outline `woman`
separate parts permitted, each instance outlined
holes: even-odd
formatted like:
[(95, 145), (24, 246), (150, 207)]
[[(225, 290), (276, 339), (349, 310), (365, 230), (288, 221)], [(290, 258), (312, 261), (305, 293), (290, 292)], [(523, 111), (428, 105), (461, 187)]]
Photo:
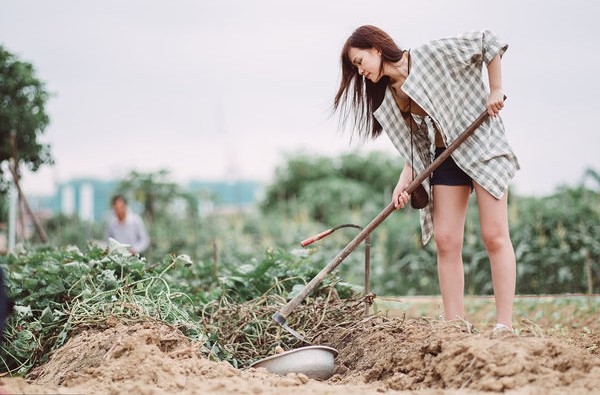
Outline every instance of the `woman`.
[[(503, 106), (501, 57), (507, 48), (491, 31), (477, 32), (430, 42), (407, 51), (401, 50), (387, 33), (375, 26), (362, 26), (353, 32), (344, 45), (341, 56), (342, 79), (334, 101), (334, 109), (341, 112), (343, 124), (352, 117), (354, 129), (362, 137), (376, 137), (384, 130), (406, 161), (392, 196), (396, 208), (403, 208), (411, 197), (404, 191), (411, 181), (487, 108), (490, 118), (451, 154), (423, 185), (430, 197), (421, 211), (422, 240), (424, 244), (434, 235), (437, 250), (438, 274), (444, 309), (444, 319), (464, 318), (464, 276), (462, 258), (463, 234), (469, 196), (473, 190), (477, 198), (482, 236), (490, 261), (497, 316), (495, 331), (512, 331), (512, 312), (516, 279), (515, 256), (509, 234), (507, 208), (508, 183), (519, 168), (518, 161), (506, 139), (499, 113)], [(485, 87), (482, 71), (484, 63), (487, 67), (489, 90)]]

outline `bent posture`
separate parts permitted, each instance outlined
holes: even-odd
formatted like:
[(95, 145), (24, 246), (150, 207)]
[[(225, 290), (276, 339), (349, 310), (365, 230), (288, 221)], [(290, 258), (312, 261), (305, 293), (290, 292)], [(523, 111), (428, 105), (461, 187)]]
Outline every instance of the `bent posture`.
[[(420, 211), (423, 244), (433, 235), (436, 243), (439, 281), (446, 319), (464, 318), (464, 278), (462, 251), (465, 220), (470, 193), (474, 190), (478, 204), (482, 238), (490, 260), (497, 315), (497, 329), (512, 329), (512, 312), (516, 279), (516, 267), (514, 251), (509, 234), (507, 207), (508, 184), (519, 168), (519, 164), (505, 136), (504, 126), (499, 114), (503, 107), (501, 57), (508, 47), (491, 31), (476, 32), (433, 41), (409, 50), (401, 50), (387, 33), (374, 26), (362, 26), (355, 30), (343, 46), (341, 57), (342, 79), (334, 101), (334, 109), (340, 111), (344, 124), (350, 117), (354, 122), (354, 130), (363, 137), (378, 137), (384, 130), (406, 162), (391, 199), (397, 208), (403, 208), (411, 198), (405, 190), (411, 180), (438, 156), (486, 107), (490, 117), (435, 170), (430, 179), (424, 182), (425, 191), (429, 194), (428, 204)], [(485, 85), (482, 71), (485, 64), (487, 70), (489, 90)]]

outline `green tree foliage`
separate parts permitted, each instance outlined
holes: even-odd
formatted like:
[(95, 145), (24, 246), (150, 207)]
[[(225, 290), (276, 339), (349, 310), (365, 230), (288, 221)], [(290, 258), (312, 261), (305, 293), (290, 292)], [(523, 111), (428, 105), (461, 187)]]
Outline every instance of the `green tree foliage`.
[(87, 246), (89, 240), (102, 240), (105, 235), (104, 227), (99, 223), (94, 223), (83, 220), (75, 215), (68, 216), (63, 214), (57, 214), (44, 221), (44, 226), (49, 238), (49, 244), (56, 247), (61, 247), (69, 245), (82, 247)]
[[(517, 293), (600, 292), (600, 193), (583, 185), (587, 182), (600, 187), (598, 173), (591, 169), (585, 171), (581, 186), (560, 188), (554, 195), (540, 198), (509, 195), (511, 237), (516, 251), (518, 270)], [(337, 159), (301, 155), (291, 158), (287, 165), (278, 168), (274, 182), (268, 189), (262, 208), (264, 215), (278, 213), (280, 217), (296, 218), (300, 212), (323, 224), (319, 230), (313, 227), (308, 236), (340, 223), (351, 222), (365, 226), (386, 205), (400, 170), (400, 164), (382, 154), (363, 156), (350, 154)], [(372, 257), (371, 261), (372, 289), (379, 294), (401, 295), (424, 294), (438, 294), (436, 253), (433, 240), (425, 247), (421, 246), (418, 213), (410, 208), (395, 212), (372, 233)], [(463, 253), (466, 293), (471, 294), (493, 294), (489, 259), (481, 238), (477, 204), (474, 194), (471, 198), (466, 220)], [(345, 231), (328, 237), (309, 247), (321, 250), (313, 256), (324, 266), (355, 236)], [(356, 251), (347, 258), (339, 268), (342, 278), (357, 284), (362, 284), (363, 269), (362, 254)]]
[(584, 173), (583, 179), (582, 182), (582, 186), (584, 186), (587, 180), (590, 179), (593, 181), (597, 189), (600, 189), (600, 173), (592, 168), (588, 168)]
[(512, 233), (518, 264), (518, 288), (520, 293), (600, 292), (600, 193), (581, 187), (574, 188), (561, 188), (553, 195), (541, 198), (524, 198), (519, 201), (518, 214), (512, 223)]
[[(509, 222), (517, 263), (517, 294), (600, 293), (600, 198), (600, 193), (582, 186), (560, 188), (552, 195), (544, 197), (529, 197), (511, 196), (509, 200)], [(419, 241), (420, 231), (418, 221), (408, 213), (393, 213), (374, 233), (373, 252), (374, 287), (379, 293), (398, 295), (425, 294), (438, 294), (436, 253), (433, 240), (424, 248)], [(481, 238), (478, 209), (475, 196), (472, 195), (467, 215), (462, 255), (464, 266), (466, 294), (489, 295), (493, 293), (489, 259)]]
[[(35, 172), (42, 164), (51, 164), (52, 160), (49, 146), (40, 142), (39, 138), (49, 123), (49, 118), (45, 111), (46, 102), (49, 96), (43, 83), (36, 78), (34, 69), (31, 64), (20, 60), (0, 45), (0, 164), (10, 159), (13, 155), (11, 132), (16, 132), (16, 145), (18, 153), (19, 162), (27, 166)], [(0, 189), (6, 186), (5, 176), (0, 166)]]
[(0, 219), (4, 219), (8, 218), (9, 212), (9, 207), (10, 203), (8, 197), (6, 193), (0, 193)]
[(197, 199), (174, 182), (169, 181), (169, 173), (166, 169), (155, 172), (144, 172), (132, 171), (117, 185), (116, 192), (126, 196), (130, 205), (140, 204), (142, 208), (142, 216), (145, 222), (151, 241), (149, 255), (160, 260), (163, 255), (177, 251), (194, 256), (192, 249), (197, 241), (198, 215), (198, 206)]
[[(302, 212), (312, 220), (322, 224), (305, 237), (341, 223), (352, 223), (363, 226), (373, 219), (389, 202), (391, 195), (404, 164), (398, 157), (378, 152), (373, 152), (365, 155), (354, 153), (345, 154), (336, 159), (301, 155), (290, 158), (287, 163), (276, 170), (275, 180), (268, 188), (261, 208), (265, 215), (277, 212), (281, 216), (293, 217)], [(397, 294), (437, 293), (435, 254), (431, 246), (423, 250), (420, 240), (419, 216), (417, 211), (407, 208), (393, 214), (372, 233), (371, 272), (371, 283), (376, 293)], [(324, 267), (358, 232), (353, 229), (339, 231), (310, 247), (321, 251), (314, 256)], [(347, 258), (339, 269), (342, 277), (356, 284), (364, 285), (364, 262), (363, 245)]]
[[(256, 265), (256, 257), (273, 248), (309, 254), (310, 264), (323, 269), (356, 234), (358, 230), (345, 228), (307, 247), (300, 247), (299, 241), (339, 224), (350, 223), (365, 226), (386, 206), (401, 167), (394, 157), (372, 152), (367, 155), (350, 154), (337, 158), (313, 157), (302, 155), (291, 158), (290, 164), (281, 166), (273, 184), (269, 186), (260, 211), (229, 213), (216, 212), (200, 218), (177, 197), (179, 188), (168, 181), (167, 174), (131, 174), (119, 189), (127, 194), (133, 207), (137, 200), (142, 207), (146, 207), (144, 197), (154, 193), (154, 221), (147, 224), (154, 243), (153, 250), (146, 256), (151, 266), (164, 260), (166, 254), (188, 254), (208, 272), (196, 273), (200, 278), (215, 272), (234, 282), (240, 273), (263, 273)], [(509, 196), (509, 221), (518, 267), (517, 292), (521, 294), (600, 292), (600, 183), (593, 190), (583, 184), (595, 185), (594, 171), (589, 170), (580, 186), (559, 188), (552, 196), (538, 197)], [(410, 295), (439, 294), (435, 244), (432, 240), (426, 247), (422, 247), (418, 211), (407, 208), (393, 213), (371, 234), (371, 290), (379, 295)], [(492, 288), (489, 259), (481, 238), (477, 203), (473, 193), (466, 219), (463, 253), (466, 294), (492, 295)], [(336, 270), (345, 281), (362, 287), (364, 271), (364, 244), (360, 244)], [(67, 229), (76, 225), (57, 218), (55, 228), (60, 230), (65, 242), (80, 235), (94, 232), (81, 224), (71, 231)], [(277, 264), (284, 268), (287, 261), (283, 259)]]
[(168, 211), (167, 208), (177, 199), (184, 199), (187, 207), (183, 208), (191, 215), (197, 214), (197, 206), (194, 202), (192, 197), (183, 190), (180, 186), (173, 182), (169, 181), (169, 174), (168, 170), (163, 169), (156, 172), (145, 172), (131, 171), (119, 184), (116, 188), (117, 192), (122, 194), (143, 205), (143, 218), (149, 221), (154, 222), (160, 213)]
[(301, 207), (314, 219), (325, 224), (332, 224), (345, 220), (338, 214), (354, 210), (362, 211), (365, 217), (376, 213), (389, 199), (402, 168), (402, 162), (396, 158), (379, 152), (373, 152), (363, 156), (357, 153), (348, 153), (336, 159), (320, 156), (311, 156), (303, 153), (289, 158), (285, 164), (276, 168), (274, 181), (267, 189), (261, 207), (263, 212), (278, 210), (288, 213), (293, 213)]

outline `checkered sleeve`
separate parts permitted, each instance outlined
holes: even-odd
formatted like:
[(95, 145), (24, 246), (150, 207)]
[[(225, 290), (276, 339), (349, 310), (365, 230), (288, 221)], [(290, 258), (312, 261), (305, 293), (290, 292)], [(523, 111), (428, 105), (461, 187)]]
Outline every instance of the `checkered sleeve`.
[(431, 51), (442, 53), (444, 61), (454, 64), (454, 67), (460, 67), (460, 65), (475, 65), (479, 66), (484, 63), (489, 64), (498, 53), (501, 57), (509, 46), (493, 32), (489, 30), (484, 31), (468, 32), (455, 37), (447, 38), (433, 41), (423, 48), (419, 49), (426, 52)]
[(499, 38), (496, 34), (489, 30), (486, 30), (481, 33), (482, 50), (483, 54), (485, 63), (488, 64), (492, 61), (497, 54), (501, 54), (499, 55), (502, 56), (509, 46)]

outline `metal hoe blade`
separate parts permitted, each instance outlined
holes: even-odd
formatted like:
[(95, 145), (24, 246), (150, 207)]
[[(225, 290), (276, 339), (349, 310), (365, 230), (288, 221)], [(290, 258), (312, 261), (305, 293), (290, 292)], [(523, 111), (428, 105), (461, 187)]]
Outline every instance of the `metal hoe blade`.
[(287, 325), (286, 322), (285, 318), (281, 316), (277, 311), (272, 317), (272, 319), (280, 325), (280, 326), (297, 339), (308, 345), (312, 344), (304, 338), (304, 337), (294, 330)]

